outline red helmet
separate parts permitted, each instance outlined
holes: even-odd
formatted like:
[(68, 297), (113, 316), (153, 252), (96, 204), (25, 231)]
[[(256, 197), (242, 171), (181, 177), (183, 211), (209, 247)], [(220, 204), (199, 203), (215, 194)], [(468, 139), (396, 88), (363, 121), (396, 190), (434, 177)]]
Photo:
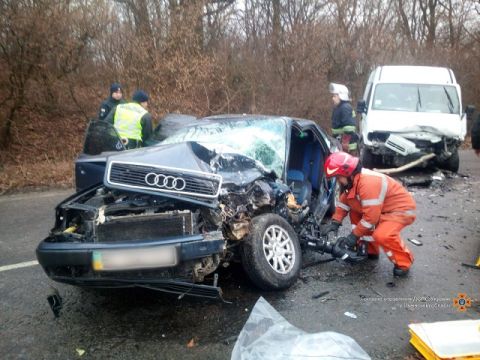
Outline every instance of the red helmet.
[(350, 177), (356, 168), (359, 162), (359, 158), (353, 156), (347, 153), (343, 152), (337, 152), (328, 156), (325, 162), (324, 168), (327, 178), (337, 176), (341, 176)]

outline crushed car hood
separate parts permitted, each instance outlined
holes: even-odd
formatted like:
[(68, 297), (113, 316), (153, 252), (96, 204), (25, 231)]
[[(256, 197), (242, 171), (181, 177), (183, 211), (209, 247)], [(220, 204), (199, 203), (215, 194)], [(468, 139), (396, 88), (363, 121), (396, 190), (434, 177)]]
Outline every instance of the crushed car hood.
[(405, 133), (417, 133), (421, 132), (428, 133), (439, 136), (445, 136), (453, 138), (463, 139), (461, 118), (459, 114), (432, 113), (420, 112), (384, 111), (375, 110), (368, 113), (368, 128), (363, 129), (368, 133), (375, 131), (382, 132)]
[[(184, 142), (179, 144), (160, 145), (152, 147), (118, 153), (112, 155), (107, 158), (107, 169), (110, 169), (112, 163), (119, 163), (138, 164), (160, 168), (168, 168), (181, 171), (182, 169), (186, 171), (220, 175), (222, 178), (222, 185), (232, 184), (238, 186), (243, 186), (256, 180), (263, 177), (268, 177), (275, 178), (275, 174), (263, 167), (261, 163), (253, 159), (241, 154), (232, 152), (228, 153), (218, 153), (196, 142)], [(108, 178), (108, 171), (105, 176), (104, 182), (107, 187), (111, 187), (111, 183)], [(142, 192), (142, 188), (135, 191)]]
[(192, 143), (181, 143), (169, 145), (156, 146), (121, 152), (110, 156), (107, 159), (107, 167), (111, 161), (118, 161), (143, 164), (148, 164), (154, 166), (159, 166), (175, 168), (183, 168), (195, 171), (210, 172), (210, 168), (208, 164), (199, 155), (204, 155), (199, 151), (195, 152)]

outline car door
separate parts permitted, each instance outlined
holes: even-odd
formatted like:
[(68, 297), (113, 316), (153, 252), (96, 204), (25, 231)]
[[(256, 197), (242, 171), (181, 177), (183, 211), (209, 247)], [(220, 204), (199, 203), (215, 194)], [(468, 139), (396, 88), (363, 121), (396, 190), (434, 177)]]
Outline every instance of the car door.
[(291, 125), (299, 128), (302, 132), (311, 131), (315, 138), (312, 151), (312, 159), (311, 170), (309, 180), (312, 184), (313, 190), (318, 192), (318, 196), (316, 202), (312, 208), (317, 222), (320, 222), (326, 214), (331, 215), (335, 208), (335, 197), (336, 179), (327, 179), (324, 173), (324, 163), (326, 159), (332, 152), (339, 151), (338, 145), (336, 140), (330, 137), (315, 123), (309, 121), (307, 122), (295, 122)]

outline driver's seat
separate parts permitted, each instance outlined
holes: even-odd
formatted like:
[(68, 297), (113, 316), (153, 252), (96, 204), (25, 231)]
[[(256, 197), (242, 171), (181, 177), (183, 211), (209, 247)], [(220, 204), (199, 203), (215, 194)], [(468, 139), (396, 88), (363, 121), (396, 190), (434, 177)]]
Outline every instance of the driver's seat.
[(287, 184), (291, 187), (293, 195), (294, 195), (296, 200), (298, 204), (302, 204), (306, 201), (310, 204), (312, 192), (312, 185), (305, 177), (303, 172), (299, 170), (292, 169), (287, 171)]

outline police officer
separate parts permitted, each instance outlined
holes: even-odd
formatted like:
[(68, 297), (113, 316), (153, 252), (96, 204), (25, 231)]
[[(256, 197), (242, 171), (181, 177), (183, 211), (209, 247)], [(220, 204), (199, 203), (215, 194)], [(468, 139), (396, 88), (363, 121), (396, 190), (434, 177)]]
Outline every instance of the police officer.
[(132, 102), (117, 105), (109, 114), (105, 120), (113, 124), (127, 149), (142, 147), (147, 140), (152, 136), (152, 119), (151, 115), (147, 110), (149, 97), (143, 90), (136, 90), (132, 97)]
[(110, 87), (110, 97), (102, 102), (99, 111), (98, 116), (98, 120), (104, 120), (113, 108), (118, 105), (126, 102), (123, 99), (123, 94), (121, 85), (118, 83), (113, 83)]
[(332, 115), (332, 134), (338, 138), (341, 142), (343, 151), (347, 152), (353, 155), (357, 155), (357, 146), (358, 136), (356, 133), (356, 126), (355, 113), (352, 108), (350, 101), (347, 86), (340, 84), (330, 83), (329, 87), (329, 91), (332, 95), (332, 100), (334, 104), (334, 109)]

